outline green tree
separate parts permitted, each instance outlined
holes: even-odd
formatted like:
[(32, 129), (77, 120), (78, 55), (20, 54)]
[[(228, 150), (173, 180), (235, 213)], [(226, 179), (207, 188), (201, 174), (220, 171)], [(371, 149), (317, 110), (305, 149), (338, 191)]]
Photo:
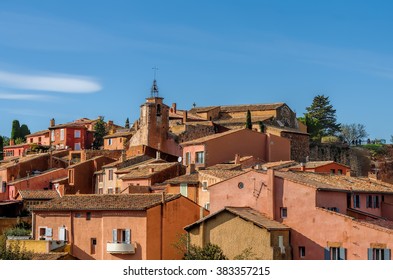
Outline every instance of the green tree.
[(264, 133), (265, 131), (265, 126), (263, 122), (261, 121), (258, 122), (260, 128), (260, 132)]
[(128, 116), (125, 122), (125, 128), (129, 129), (130, 127), (129, 119)]
[(25, 141), (23, 138), (19, 137), (14, 140), (15, 145), (18, 145), (26, 142)]
[(10, 138), (6, 136), (2, 136), (3, 143), (3, 147), (8, 146), (9, 146), (10, 142)]
[(13, 120), (12, 125), (11, 135), (11, 139), (15, 140), (16, 139), (20, 137), (20, 124), (18, 120)]
[(26, 124), (22, 124), (19, 131), (20, 131), (20, 134), (19, 136), (21, 139), (22, 137), (25, 142), (26, 140), (26, 135), (29, 135), (31, 133), (27, 125)]
[(188, 250), (185, 255), (183, 259), (188, 260), (227, 260), (227, 258), (224, 254), (222, 250), (219, 246), (214, 244), (208, 243), (207, 245), (202, 248), (203, 247), (193, 245), (189, 245)]
[(336, 111), (330, 103), (329, 97), (322, 95), (318, 95), (314, 97), (311, 106), (306, 108), (307, 112), (306, 114), (309, 121), (315, 125), (319, 132), (313, 132), (321, 137), (334, 135), (340, 131), (340, 125), (337, 121), (336, 116)]
[(244, 126), (248, 129), (252, 129), (252, 123), (251, 114), (250, 110), (247, 110), (246, 121), (246, 125)]
[(311, 141), (315, 142), (319, 142), (320, 141), (322, 137), (321, 132), (321, 127), (318, 120), (314, 118), (311, 118), (307, 113), (303, 116), (305, 117), (299, 117), (298, 120), (307, 126), (307, 132), (308, 134), (309, 132)]
[(107, 134), (106, 129), (106, 125), (104, 121), (104, 117), (100, 116), (97, 122), (95, 123), (94, 128), (94, 134), (93, 149), (98, 149), (104, 145), (104, 141), (103, 137)]
[(21, 246), (19, 242), (17, 242), (13, 243), (8, 246), (6, 246), (6, 242), (7, 238), (4, 234), (0, 236), (0, 260), (31, 260), (33, 255), (32, 252), (26, 250)]

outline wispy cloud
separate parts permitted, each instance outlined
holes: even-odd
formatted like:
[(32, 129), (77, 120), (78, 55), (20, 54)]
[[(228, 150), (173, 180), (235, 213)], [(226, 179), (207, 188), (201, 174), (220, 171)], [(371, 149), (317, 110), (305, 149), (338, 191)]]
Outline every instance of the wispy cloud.
[(55, 92), (70, 93), (93, 93), (101, 90), (102, 86), (98, 82), (91, 78), (87, 77), (60, 75), (51, 74), (49, 75), (32, 75), (20, 74), (12, 73), (4, 71), (0, 71), (0, 86), (20, 89), (31, 90), (35, 90)]
[(24, 94), (12, 93), (8, 93), (0, 92), (0, 99), (3, 100), (9, 100), (28, 101), (52, 101), (56, 99), (54, 96), (45, 95), (37, 94)]

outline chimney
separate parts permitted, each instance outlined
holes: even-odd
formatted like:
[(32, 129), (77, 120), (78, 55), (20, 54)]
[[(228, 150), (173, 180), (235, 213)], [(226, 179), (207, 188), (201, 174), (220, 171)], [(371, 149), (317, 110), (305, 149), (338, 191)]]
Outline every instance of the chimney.
[(162, 204), (165, 204), (166, 202), (166, 195), (165, 191), (163, 192), (162, 193)]
[(239, 154), (235, 154), (235, 162), (234, 160), (235, 164), (240, 164), (240, 155)]
[(187, 122), (187, 116), (188, 112), (186, 111), (187, 110), (183, 111), (183, 124)]
[(50, 127), (56, 126), (55, 125), (55, 120), (53, 117), (50, 121)]
[(123, 149), (121, 155), (121, 162), (124, 162), (126, 159), (126, 151), (127, 150)]
[[(348, 177), (351, 177), (351, 170), (348, 170), (346, 173), (347, 178)], [(376, 175), (377, 180), (378, 178)], [(377, 173), (375, 174), (377, 175)]]
[(187, 167), (186, 174), (189, 175), (195, 172), (195, 165), (194, 163), (190, 163)]
[(161, 151), (156, 151), (156, 160), (157, 160), (161, 159), (160, 152)]
[(10, 141), (10, 146), (16, 145), (15, 144), (15, 143), (14, 139), (11, 138)]
[(177, 111), (177, 104), (176, 103), (172, 103), (172, 109), (175, 114)]
[(113, 121), (112, 120), (108, 120), (107, 125), (109, 126), (113, 126)]
[(305, 172), (306, 171), (306, 167), (305, 163), (302, 162), (300, 165), (301, 166), (300, 171)]

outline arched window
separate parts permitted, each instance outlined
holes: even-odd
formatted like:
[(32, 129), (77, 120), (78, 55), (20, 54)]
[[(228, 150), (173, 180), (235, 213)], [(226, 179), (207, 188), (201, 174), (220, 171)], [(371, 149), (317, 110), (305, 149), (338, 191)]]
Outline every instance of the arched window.
[(159, 116), (161, 115), (161, 105), (159, 104), (157, 104), (157, 114), (156, 112), (157, 116)]

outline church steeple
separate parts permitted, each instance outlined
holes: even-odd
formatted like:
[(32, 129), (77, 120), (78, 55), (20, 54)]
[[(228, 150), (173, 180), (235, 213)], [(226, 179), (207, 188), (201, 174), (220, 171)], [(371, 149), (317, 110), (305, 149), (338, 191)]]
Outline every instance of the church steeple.
[(151, 89), (151, 97), (159, 97), (159, 92), (156, 79), (154, 79), (153, 82)]

